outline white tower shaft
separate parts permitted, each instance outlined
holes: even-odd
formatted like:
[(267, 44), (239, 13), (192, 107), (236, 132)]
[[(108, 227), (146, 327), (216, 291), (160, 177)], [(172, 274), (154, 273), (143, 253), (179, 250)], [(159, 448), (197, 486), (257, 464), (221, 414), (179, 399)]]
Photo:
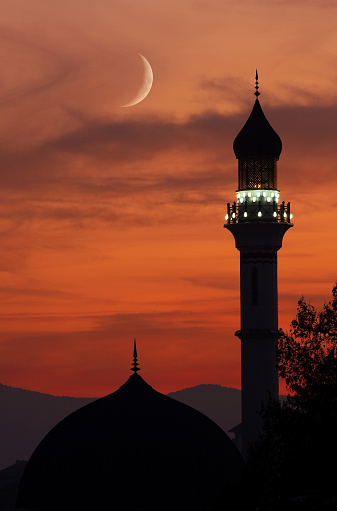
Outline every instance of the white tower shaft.
[(232, 223), (224, 226), (234, 235), (236, 247), (240, 252), (240, 286), (241, 308), (241, 329), (235, 333), (241, 339), (241, 377), (242, 399), (242, 452), (246, 455), (250, 442), (256, 440), (261, 430), (261, 408), (271, 399), (278, 400), (278, 376), (276, 366), (276, 349), (279, 336), (278, 323), (277, 261), (277, 251), (281, 248), (283, 235), (292, 225), (288, 223), (269, 223), (257, 222), (255, 223)]

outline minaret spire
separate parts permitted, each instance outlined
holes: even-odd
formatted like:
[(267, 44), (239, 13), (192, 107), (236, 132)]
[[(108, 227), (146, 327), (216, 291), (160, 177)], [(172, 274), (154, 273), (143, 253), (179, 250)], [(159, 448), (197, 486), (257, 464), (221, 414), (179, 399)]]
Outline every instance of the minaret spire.
[(260, 94), (259, 90), (258, 92), (259, 87), (258, 82), (259, 84), (258, 79), (258, 72), (256, 68), (255, 83), (255, 89), (256, 89), (254, 93), (257, 98)]
[(133, 361), (131, 371), (133, 371), (135, 374), (141, 369), (137, 366), (139, 366), (139, 364), (137, 360), (137, 351), (136, 344), (136, 340), (134, 337), (134, 344), (133, 357)]

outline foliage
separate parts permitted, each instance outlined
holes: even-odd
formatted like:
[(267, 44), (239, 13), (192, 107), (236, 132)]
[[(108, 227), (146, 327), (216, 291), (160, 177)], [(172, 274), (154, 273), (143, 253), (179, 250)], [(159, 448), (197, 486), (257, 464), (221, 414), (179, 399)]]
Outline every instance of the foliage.
[(280, 374), (285, 380), (290, 394), (285, 402), (271, 402), (262, 412), (264, 429), (260, 439), (253, 444), (248, 458), (245, 484), (249, 487), (250, 499), (242, 508), (247, 509), (274, 510), (328, 510), (337, 509), (337, 485), (334, 468), (337, 456), (337, 283), (332, 289), (332, 298), (319, 312), (302, 298), (298, 301), (297, 317), (292, 321), (289, 335), (283, 335), (279, 342), (278, 353), (278, 366)]
[(285, 379), (288, 390), (298, 396), (302, 405), (316, 397), (337, 399), (337, 283), (332, 289), (332, 299), (323, 307), (322, 311), (317, 311), (311, 304), (306, 302), (303, 297), (299, 300), (296, 318), (292, 321), (289, 336), (283, 335), (279, 341), (278, 350), (278, 367), (280, 376)]

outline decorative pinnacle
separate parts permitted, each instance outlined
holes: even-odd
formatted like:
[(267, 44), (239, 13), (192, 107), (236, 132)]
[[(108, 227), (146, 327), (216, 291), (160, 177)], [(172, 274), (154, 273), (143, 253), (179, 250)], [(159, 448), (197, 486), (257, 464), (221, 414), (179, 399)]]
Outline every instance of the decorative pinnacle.
[(137, 351), (136, 344), (136, 340), (134, 337), (134, 343), (133, 360), (133, 367), (130, 369), (135, 373), (136, 373), (141, 369), (137, 366), (139, 366), (137, 359)]
[(256, 89), (254, 93), (257, 98), (260, 94), (261, 93), (257, 90), (259, 89), (258, 82), (259, 84), (258, 79), (258, 72), (256, 68), (255, 83), (255, 89)]

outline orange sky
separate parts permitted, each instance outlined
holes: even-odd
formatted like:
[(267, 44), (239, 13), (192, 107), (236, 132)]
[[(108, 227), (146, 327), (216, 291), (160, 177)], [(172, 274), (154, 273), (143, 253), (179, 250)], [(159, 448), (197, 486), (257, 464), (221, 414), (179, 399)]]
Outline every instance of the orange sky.
[[(167, 392), (203, 383), (240, 387), (240, 363), (239, 342), (233, 333), (239, 328), (239, 255), (230, 234), (223, 229), (227, 202), (235, 199), (238, 166), (231, 145), (253, 107), (255, 67), (259, 69), (261, 104), (266, 116), (283, 141), (278, 180), (282, 200), (291, 201), (295, 227), (286, 234), (279, 256), (279, 324), (287, 331), (301, 294), (318, 307), (329, 297), (337, 276), (336, 263), (337, 182), (336, 163), (337, 105), (337, 4), (328, 0), (269, 1), (265, 0), (141, 0), (67, 0), (49, 1), (3, 0), (0, 9), (0, 103), (1, 111), (0, 300), (1, 306), (0, 383), (56, 394), (99, 396), (117, 389), (129, 375), (134, 336), (137, 340), (142, 376), (159, 391)], [(153, 67), (154, 81), (150, 94), (139, 106), (119, 108), (135, 95), (142, 81), (142, 64), (137, 52), (143, 54)]]

